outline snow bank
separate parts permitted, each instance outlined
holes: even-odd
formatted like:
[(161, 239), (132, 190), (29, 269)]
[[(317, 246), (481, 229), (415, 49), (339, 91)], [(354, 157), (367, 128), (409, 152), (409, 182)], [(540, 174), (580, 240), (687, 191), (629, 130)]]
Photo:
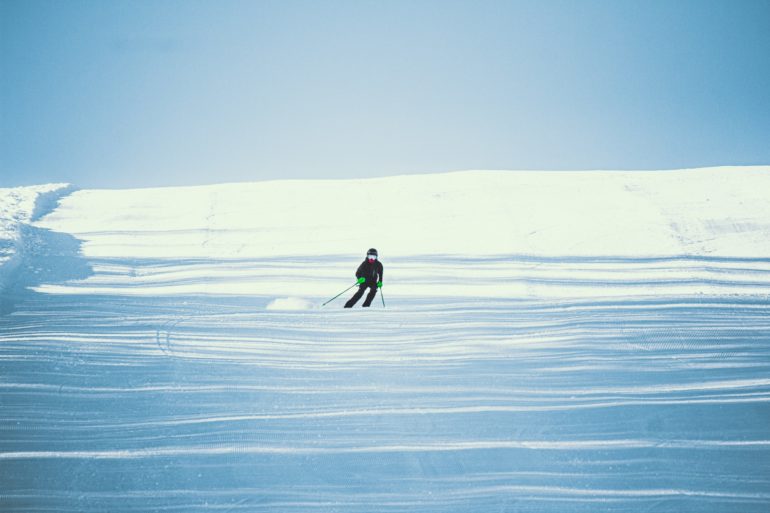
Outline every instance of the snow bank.
[(0, 291), (4, 290), (10, 277), (21, 261), (23, 246), (21, 234), (21, 226), (37, 220), (55, 207), (58, 200), (62, 195), (72, 190), (68, 184), (46, 184), (44, 185), (0, 189)]
[(277, 298), (269, 303), (266, 308), (268, 310), (309, 310), (314, 308), (314, 304), (307, 300), (300, 298), (289, 297), (285, 298)]

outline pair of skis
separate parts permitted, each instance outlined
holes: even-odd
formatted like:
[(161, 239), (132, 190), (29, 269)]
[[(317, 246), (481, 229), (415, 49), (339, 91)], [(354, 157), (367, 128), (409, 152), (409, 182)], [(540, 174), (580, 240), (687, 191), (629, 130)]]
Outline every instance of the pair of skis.
[[(360, 285), (358, 284), (360, 283), (356, 282), (355, 283), (338, 294), (321, 305), (322, 307), (341, 296), (341, 295), (345, 293), (356, 286)], [(384, 308), (385, 308), (385, 304), (384, 297), (381, 287), (380, 288), (380, 296), (382, 301), (383, 307)]]

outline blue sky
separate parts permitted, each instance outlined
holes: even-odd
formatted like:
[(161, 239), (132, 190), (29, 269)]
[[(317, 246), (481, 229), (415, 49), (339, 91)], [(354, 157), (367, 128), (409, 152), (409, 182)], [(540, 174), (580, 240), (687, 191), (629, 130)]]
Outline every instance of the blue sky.
[(647, 169), (770, 163), (770, 1), (426, 1), (18, 1), (0, 0), (0, 129), (0, 187), (65, 180), (82, 187), (127, 187), (293, 178), (344, 178), (471, 169)]

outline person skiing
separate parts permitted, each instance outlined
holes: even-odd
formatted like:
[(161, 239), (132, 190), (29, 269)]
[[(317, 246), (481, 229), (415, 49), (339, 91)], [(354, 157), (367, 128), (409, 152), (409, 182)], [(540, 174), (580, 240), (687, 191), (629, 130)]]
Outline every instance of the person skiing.
[(378, 253), (376, 249), (372, 248), (367, 251), (366, 259), (359, 266), (355, 274), (358, 279), (359, 289), (345, 304), (345, 308), (352, 308), (363, 295), (367, 288), (370, 289), (368, 294), (362, 306), (369, 307), (377, 292), (377, 289), (382, 287), (383, 273), (383, 265), (378, 259)]

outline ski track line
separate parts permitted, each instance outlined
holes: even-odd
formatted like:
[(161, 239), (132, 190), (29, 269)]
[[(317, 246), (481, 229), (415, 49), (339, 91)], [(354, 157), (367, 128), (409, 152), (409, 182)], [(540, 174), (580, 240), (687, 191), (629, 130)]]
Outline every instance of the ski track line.
[(770, 449), (770, 440), (742, 441), (695, 440), (675, 441), (617, 440), (592, 440), (588, 441), (509, 441), (429, 443), (414, 446), (406, 445), (349, 447), (278, 447), (242, 445), (223, 447), (174, 447), (96, 451), (40, 451), (0, 452), (0, 459), (7, 460), (34, 459), (127, 459), (167, 457), (185, 455), (219, 456), (229, 454), (247, 455), (252, 454), (321, 455), (330, 454), (386, 453), (416, 453), (471, 451), (508, 449), (555, 450), (559, 451), (570, 450), (584, 451), (591, 450), (622, 450), (655, 448), (678, 449), (709, 449), (730, 447)]

